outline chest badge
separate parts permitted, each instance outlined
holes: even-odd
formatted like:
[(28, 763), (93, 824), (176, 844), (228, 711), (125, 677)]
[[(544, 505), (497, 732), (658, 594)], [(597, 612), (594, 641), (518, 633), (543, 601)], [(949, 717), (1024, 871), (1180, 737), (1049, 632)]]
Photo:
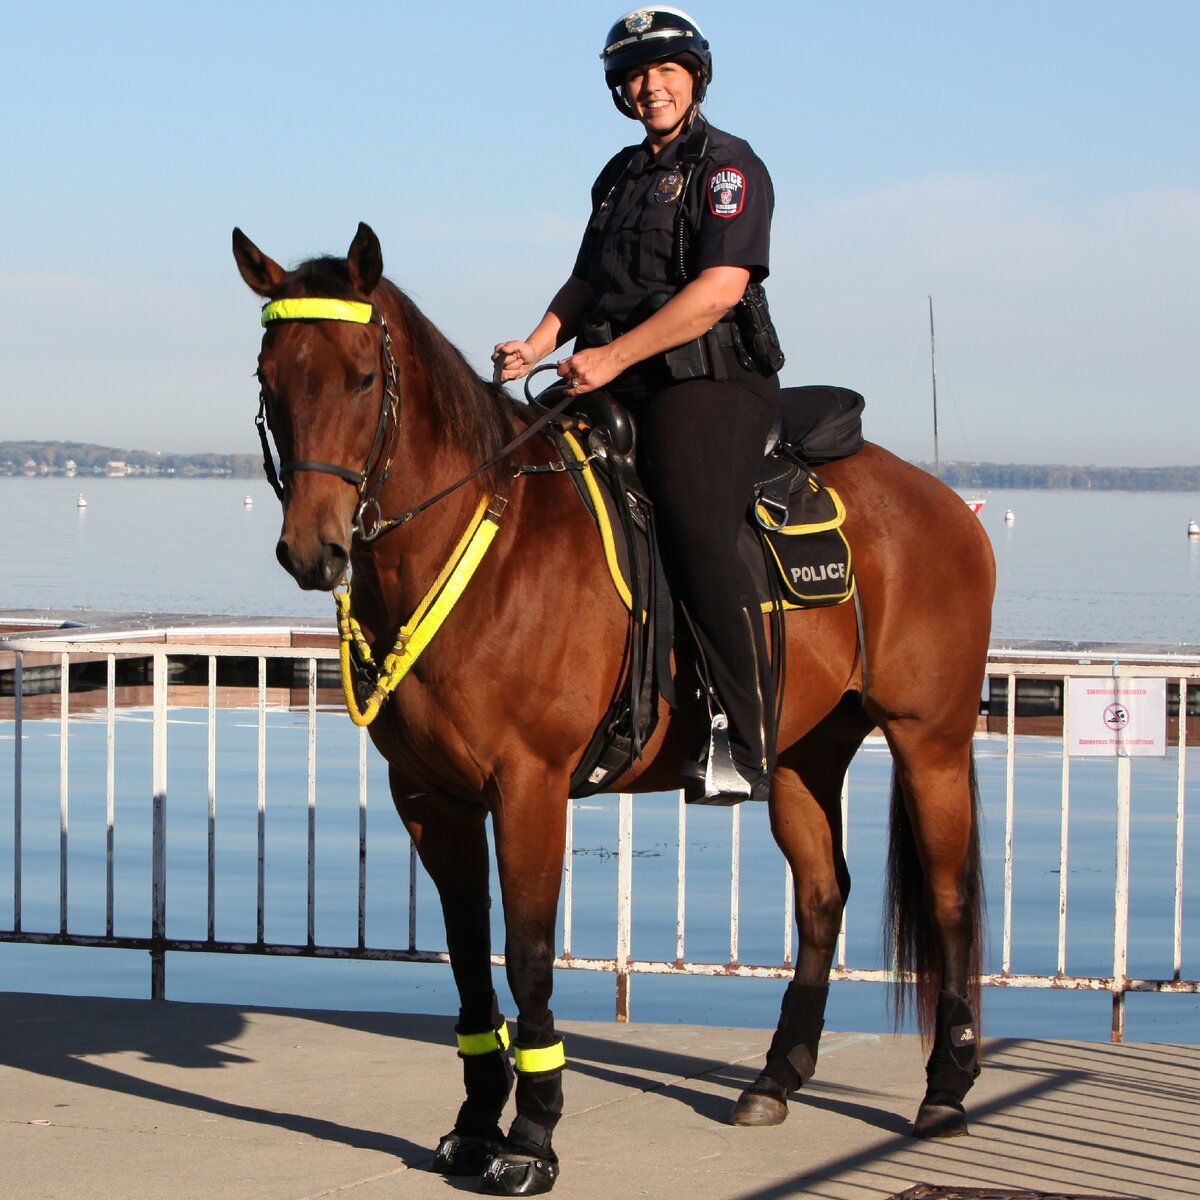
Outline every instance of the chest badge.
[(654, 192), (654, 198), (656, 202), (666, 204), (673, 203), (680, 196), (683, 185), (683, 175), (677, 171), (671, 171), (659, 177)]

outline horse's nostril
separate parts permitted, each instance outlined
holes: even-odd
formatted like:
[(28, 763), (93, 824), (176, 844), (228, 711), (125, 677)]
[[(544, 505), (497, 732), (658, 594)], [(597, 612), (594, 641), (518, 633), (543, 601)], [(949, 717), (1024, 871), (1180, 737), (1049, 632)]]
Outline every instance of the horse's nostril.
[(275, 556), (282, 567), (290, 572), (291, 568), (290, 563), (290, 553), (287, 541), (281, 538), (277, 543), (275, 549)]
[(323, 568), (327, 586), (334, 587), (339, 583), (346, 570), (349, 560), (348, 550), (334, 542), (327, 545), (324, 557)]

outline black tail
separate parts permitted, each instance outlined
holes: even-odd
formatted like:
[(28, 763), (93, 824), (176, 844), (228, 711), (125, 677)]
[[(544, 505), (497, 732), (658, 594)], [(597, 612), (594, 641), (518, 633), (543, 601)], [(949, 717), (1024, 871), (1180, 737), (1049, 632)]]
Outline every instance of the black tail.
[[(893, 995), (894, 1017), (899, 1026), (910, 1004), (914, 1002), (919, 1031), (927, 1038), (933, 1033), (944, 966), (942, 949), (924, 891), (924, 878), (903, 789), (897, 774), (893, 770), (890, 821), (890, 838), (885, 896), (884, 942), (891, 947), (897, 980)], [(970, 940), (968, 1001), (976, 1015), (980, 1012), (980, 985), (985, 907), (979, 833), (979, 796), (973, 752), (969, 769), (971, 828), (961, 884)]]

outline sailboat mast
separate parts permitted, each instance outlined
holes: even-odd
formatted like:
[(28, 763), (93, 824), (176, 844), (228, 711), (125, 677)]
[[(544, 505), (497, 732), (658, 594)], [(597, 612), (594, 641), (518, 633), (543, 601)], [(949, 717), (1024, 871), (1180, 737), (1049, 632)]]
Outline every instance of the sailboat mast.
[(930, 342), (931, 364), (934, 456), (935, 476), (940, 479), (940, 465), (938, 443), (937, 383), (936, 366), (936, 356), (933, 309), (931, 296), (927, 296), (929, 304)]

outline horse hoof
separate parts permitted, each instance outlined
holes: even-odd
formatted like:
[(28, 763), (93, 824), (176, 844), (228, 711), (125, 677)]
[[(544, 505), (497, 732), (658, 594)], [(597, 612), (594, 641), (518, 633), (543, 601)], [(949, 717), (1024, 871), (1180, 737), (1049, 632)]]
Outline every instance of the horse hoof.
[(459, 1134), (452, 1132), (444, 1136), (438, 1144), (431, 1166), (432, 1171), (452, 1176), (481, 1175), (490, 1161), (501, 1151), (501, 1137), (489, 1138)]
[(559, 1173), (558, 1163), (549, 1159), (502, 1151), (492, 1158), (483, 1172), (480, 1191), (510, 1196), (528, 1196), (546, 1193), (552, 1189)]
[(782, 1086), (764, 1074), (742, 1093), (729, 1116), (728, 1123), (735, 1126), (747, 1127), (780, 1125), (787, 1119), (787, 1095)]
[(744, 1127), (774, 1126), (783, 1123), (787, 1117), (787, 1104), (771, 1097), (747, 1091), (743, 1094), (733, 1108), (728, 1119), (730, 1125)]
[(926, 1139), (948, 1138), (967, 1135), (969, 1131), (965, 1113), (961, 1105), (922, 1103), (913, 1126), (912, 1133), (914, 1137)]

